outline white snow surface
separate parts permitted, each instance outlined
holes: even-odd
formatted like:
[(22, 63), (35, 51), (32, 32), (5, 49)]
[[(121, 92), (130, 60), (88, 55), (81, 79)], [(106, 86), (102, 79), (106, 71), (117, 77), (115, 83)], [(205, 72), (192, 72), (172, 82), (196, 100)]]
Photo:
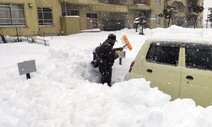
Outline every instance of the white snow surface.
[[(66, 36), (62, 36), (44, 37), (49, 40), (49, 46), (27, 43), (28, 42), (0, 44), (0, 127), (212, 127), (212, 106), (204, 108), (196, 105), (194, 101), (190, 99), (177, 99), (170, 102), (170, 96), (160, 91), (156, 88), (151, 88), (148, 81), (144, 79), (135, 79), (128, 81), (124, 81), (124, 76), (128, 71), (130, 64), (134, 59), (138, 51), (146, 39), (153, 37), (173, 37), (179, 36), (187, 38), (200, 38), (210, 41), (212, 34), (212, 29), (201, 29), (183, 28), (175, 26), (168, 27), (170, 28), (144, 29), (145, 35), (140, 35), (133, 29), (125, 29), (118, 31), (104, 32), (106, 31), (96, 32), (87, 32)], [(119, 65), (119, 59), (114, 64), (112, 82), (114, 83), (112, 87), (108, 87), (105, 83), (104, 85), (98, 83), (99, 75), (98, 69), (91, 67), (90, 62), (92, 58), (92, 52), (94, 48), (105, 40), (110, 33), (116, 34), (118, 41), (114, 47), (118, 47), (122, 46), (121, 39), (122, 35), (126, 34), (133, 47), (132, 51), (125, 49), (127, 57), (122, 60), (122, 65)], [(37, 72), (31, 73), (31, 79), (27, 80), (25, 75), (19, 75), (18, 70), (17, 63), (34, 59), (36, 62)]]

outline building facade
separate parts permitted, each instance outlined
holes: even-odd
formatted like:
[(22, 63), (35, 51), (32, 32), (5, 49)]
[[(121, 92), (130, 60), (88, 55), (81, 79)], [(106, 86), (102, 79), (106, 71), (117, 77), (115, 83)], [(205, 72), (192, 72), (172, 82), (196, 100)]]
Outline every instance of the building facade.
[(197, 16), (197, 20), (196, 25), (198, 27), (203, 27), (203, 15), (202, 13), (198, 14), (198, 16), (196, 13), (192, 12), (192, 9), (190, 9), (196, 5), (204, 6), (203, 5), (203, 0), (167, 0), (167, 5), (171, 5), (174, 8), (177, 13), (172, 17), (172, 24), (173, 24), (184, 27), (194, 27), (194, 23), (196, 16)]
[[(113, 0), (20, 0), (0, 0), (0, 34), (5, 35), (15, 36), (20, 35), (26, 36), (45, 35), (67, 35), (71, 34), (78, 33), (82, 30), (93, 29), (98, 28), (101, 30), (117, 30), (125, 28), (134, 28), (134, 18), (141, 16), (145, 16), (146, 20), (146, 27), (152, 28), (159, 27), (164, 27), (165, 23), (164, 19), (158, 16), (168, 4), (174, 4), (172, 3), (179, 0)], [(184, 7), (185, 7), (189, 0), (181, 0)], [(198, 19), (199, 27), (201, 27), (201, 19), (202, 18)], [(180, 14), (177, 16), (181, 17), (185, 16), (184, 14)], [(203, 0), (197, 1), (202, 4)], [(181, 21), (176, 22), (172, 22), (176, 24)], [(180, 20), (184, 20), (183, 18)]]

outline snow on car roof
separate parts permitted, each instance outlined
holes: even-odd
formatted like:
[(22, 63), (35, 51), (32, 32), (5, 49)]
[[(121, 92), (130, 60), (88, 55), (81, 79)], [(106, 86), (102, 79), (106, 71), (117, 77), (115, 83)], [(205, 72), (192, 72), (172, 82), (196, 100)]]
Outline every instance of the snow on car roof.
[(208, 38), (193, 37), (179, 37), (181, 36), (173, 37), (168, 36), (166, 37), (152, 37), (148, 39), (147, 40), (147, 41), (152, 42), (154, 41), (159, 42), (161, 41), (166, 42), (174, 42), (178, 43), (176, 42), (183, 43), (198, 43), (207, 44), (211, 44), (212, 46), (212, 41), (207, 39)]
[(176, 34), (170, 34), (164, 35), (166, 34), (160, 35), (161, 34), (152, 36), (147, 40), (150, 41), (157, 41), (172, 42), (187, 43), (198, 43), (211, 44), (212, 46), (212, 41), (211, 39), (207, 37), (197, 36), (193, 35), (195, 36), (191, 36), (191, 34), (187, 36), (182, 34), (174, 33)]
[(151, 37), (150, 36), (149, 40), (168, 41), (183, 42), (188, 42), (193, 43), (191, 42), (199, 43), (203, 43), (212, 44), (211, 38), (212, 34), (211, 32), (206, 29), (198, 29), (188, 28), (184, 28), (177, 26), (172, 26), (166, 29), (162, 28), (157, 28), (153, 30), (149, 31), (149, 33), (148, 33)]

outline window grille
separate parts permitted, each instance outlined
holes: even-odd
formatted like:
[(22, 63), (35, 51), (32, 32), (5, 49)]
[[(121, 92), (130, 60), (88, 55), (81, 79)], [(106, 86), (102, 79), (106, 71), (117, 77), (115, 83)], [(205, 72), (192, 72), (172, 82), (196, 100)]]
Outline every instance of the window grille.
[(79, 16), (79, 10), (73, 9), (74, 7), (75, 6), (68, 3), (64, 2), (62, 3), (61, 4), (62, 12), (62, 16)]
[(39, 8), (37, 9), (38, 13), (38, 19), (39, 25), (53, 25), (52, 10), (51, 8)]
[(0, 26), (13, 26), (26, 25), (24, 13), (24, 9), (22, 4), (10, 4), (0, 3)]

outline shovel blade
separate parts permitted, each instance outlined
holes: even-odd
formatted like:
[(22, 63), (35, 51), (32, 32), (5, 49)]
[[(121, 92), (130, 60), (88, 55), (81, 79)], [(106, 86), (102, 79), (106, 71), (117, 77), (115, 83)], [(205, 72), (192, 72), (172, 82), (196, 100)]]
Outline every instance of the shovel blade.
[(123, 42), (125, 43), (129, 50), (132, 50), (132, 47), (126, 35), (123, 35)]

